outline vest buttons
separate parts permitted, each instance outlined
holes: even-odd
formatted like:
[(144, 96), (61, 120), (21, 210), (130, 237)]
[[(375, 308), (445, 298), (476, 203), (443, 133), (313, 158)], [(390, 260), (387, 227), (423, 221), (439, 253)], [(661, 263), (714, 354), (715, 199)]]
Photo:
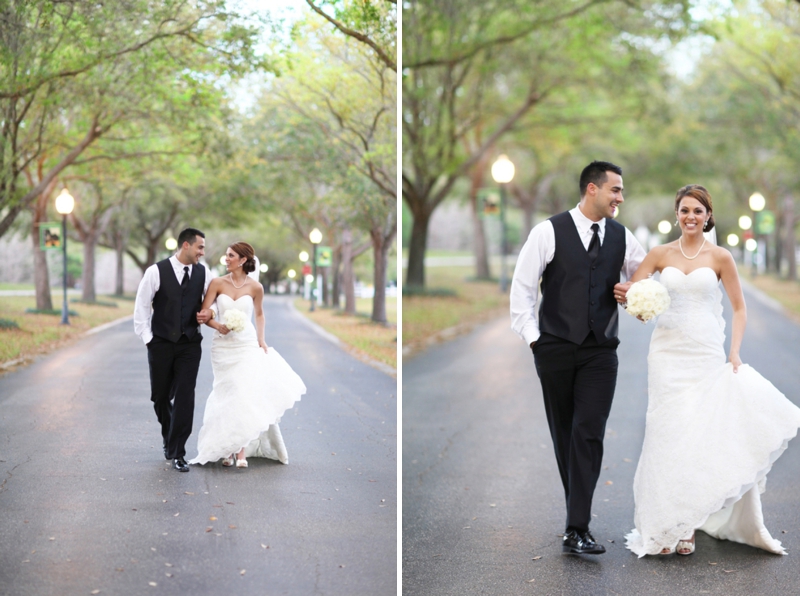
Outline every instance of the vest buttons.
[(596, 270), (597, 266), (595, 265), (596, 266), (592, 266), (592, 270)]
[(595, 301), (593, 301), (590, 303), (593, 307), (595, 305)]

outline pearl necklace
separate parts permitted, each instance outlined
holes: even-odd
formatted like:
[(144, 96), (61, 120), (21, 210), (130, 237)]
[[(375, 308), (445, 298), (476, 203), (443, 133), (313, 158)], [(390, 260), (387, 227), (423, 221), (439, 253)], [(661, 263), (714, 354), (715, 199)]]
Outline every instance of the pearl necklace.
[(231, 272), (228, 276), (234, 288), (238, 289), (242, 288), (247, 282), (248, 278), (246, 275), (242, 284), (238, 286), (236, 286), (233, 280), (232, 274)]
[(698, 257), (704, 246), (706, 242), (706, 239), (704, 235), (704, 239), (702, 244), (696, 255), (695, 255), (691, 257), (687, 255), (684, 251), (682, 247), (681, 238), (678, 239), (680, 251), (685, 258), (689, 260), (692, 260)]

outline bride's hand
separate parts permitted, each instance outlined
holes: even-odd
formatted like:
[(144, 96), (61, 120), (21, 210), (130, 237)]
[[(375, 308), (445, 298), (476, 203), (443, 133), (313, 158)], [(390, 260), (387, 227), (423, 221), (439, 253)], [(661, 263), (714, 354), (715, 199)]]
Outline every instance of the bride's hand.
[(217, 331), (222, 335), (227, 335), (230, 331), (225, 325), (221, 324), (217, 327)]
[(729, 360), (733, 367), (734, 373), (738, 373), (738, 368), (742, 365), (742, 361), (738, 354), (732, 354), (729, 356)]
[(259, 346), (263, 349), (265, 353), (268, 353), (268, 347), (264, 340), (260, 340), (262, 341), (259, 341)]

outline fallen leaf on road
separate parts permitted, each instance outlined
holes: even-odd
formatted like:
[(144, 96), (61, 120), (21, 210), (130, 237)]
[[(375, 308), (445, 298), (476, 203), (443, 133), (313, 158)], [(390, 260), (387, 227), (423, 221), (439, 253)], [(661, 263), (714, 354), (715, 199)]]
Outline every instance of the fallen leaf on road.
[(238, 527), (235, 525), (229, 525), (229, 529), (235, 529)]
[(167, 562), (166, 564), (165, 562), (165, 566), (170, 567), (174, 566), (173, 565), (173, 564)]
[(531, 580), (526, 580), (526, 583), (531, 583), (535, 582), (535, 579), (529, 579)]
[(240, 575), (245, 575), (246, 571), (247, 570), (243, 569), (240, 571)]
[(724, 573), (729, 573), (736, 572), (736, 570), (723, 570)]
[(369, 479), (369, 482), (377, 482), (377, 480), (375, 480)]
[(467, 527), (463, 527), (462, 529), (471, 529), (471, 527), (469, 526), (465, 526)]
[(609, 480), (604, 483), (607, 485), (612, 485), (613, 483), (613, 482)]
[(178, 513), (176, 513), (175, 512), (174, 517), (176, 517), (180, 515), (179, 511)]
[(628, 462), (629, 463), (633, 461), (629, 458), (624, 458), (623, 460), (624, 462)]
[(137, 511), (137, 509), (135, 508), (133, 508), (132, 511)]
[(167, 572), (166, 574), (165, 572), (166, 577), (171, 578), (173, 577), (173, 574)]
[(226, 504), (235, 505), (235, 503), (233, 502), (226, 502)]
[(535, 561), (540, 559), (543, 557), (541, 556), (536, 556), (531, 559)]
[(494, 508), (495, 506), (496, 508), (496, 504), (492, 503), (490, 504), (489, 505), (489, 506)]
[(209, 519), (211, 521), (217, 521), (218, 518), (214, 516), (210, 516)]
[(333, 452), (330, 454), (335, 456), (336, 454), (337, 453)]
[(189, 495), (193, 495), (196, 493), (192, 492), (185, 491), (184, 494)]
[(344, 568), (347, 567), (343, 564), (340, 564), (339, 567), (340, 568)]
[(709, 562), (708, 564), (713, 566), (718, 564), (715, 562)]
[(49, 537), (50, 542), (51, 541), (54, 541), (55, 539), (55, 537)]
[(606, 540), (610, 543), (614, 543), (615, 541), (612, 539), (611, 539)]
[(102, 591), (98, 589), (96, 589), (90, 592), (92, 593), (90, 594), (94, 595), (98, 594)]
[(781, 533), (785, 533), (784, 534), (788, 532), (786, 530), (782, 530)]
[(155, 582), (148, 582), (149, 585), (153, 587), (156, 587), (157, 585), (157, 583)]
[(212, 531), (213, 531), (213, 527), (210, 526), (205, 529), (206, 534), (207, 533), (208, 533)]
[(123, 572), (124, 570), (124, 568), (123, 568), (119, 567), (121, 568), (116, 568), (116, 571), (119, 572)]
[(268, 545), (264, 545), (262, 542), (261, 547), (264, 549), (268, 549), (269, 547)]

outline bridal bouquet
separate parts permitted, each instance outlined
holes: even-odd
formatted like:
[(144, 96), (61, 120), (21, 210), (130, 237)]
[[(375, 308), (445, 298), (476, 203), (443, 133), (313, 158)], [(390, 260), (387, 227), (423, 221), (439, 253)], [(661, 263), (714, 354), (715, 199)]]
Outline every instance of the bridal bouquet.
[(229, 309), (225, 311), (222, 322), (228, 329), (234, 332), (240, 332), (245, 328), (246, 320), (246, 316), (242, 311), (234, 309)]
[(666, 311), (670, 304), (670, 299), (668, 291), (664, 286), (654, 279), (649, 278), (638, 281), (631, 286), (626, 295), (627, 301), (627, 312), (632, 315), (641, 318), (645, 323)]

